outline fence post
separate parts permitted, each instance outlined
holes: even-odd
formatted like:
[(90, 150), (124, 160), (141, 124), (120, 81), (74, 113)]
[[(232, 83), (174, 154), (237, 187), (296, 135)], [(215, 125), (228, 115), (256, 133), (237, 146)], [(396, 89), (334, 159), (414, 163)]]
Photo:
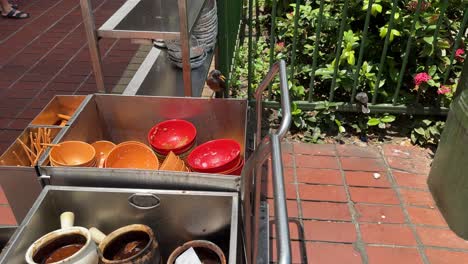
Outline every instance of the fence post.
[(317, 66), (318, 54), (319, 45), (320, 41), (319, 42), (321, 32), (322, 20), (323, 18), (324, 0), (320, 1), (319, 13), (316, 30), (315, 35), (315, 43), (313, 55), (313, 62), (312, 67), (311, 78), (309, 86), (309, 96), (308, 101), (311, 102), (313, 101), (314, 85), (315, 75), (315, 71)]

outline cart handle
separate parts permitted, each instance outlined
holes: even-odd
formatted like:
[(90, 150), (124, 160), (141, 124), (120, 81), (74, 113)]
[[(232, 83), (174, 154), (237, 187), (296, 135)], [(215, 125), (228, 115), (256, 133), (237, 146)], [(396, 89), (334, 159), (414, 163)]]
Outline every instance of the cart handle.
[[(289, 237), (289, 229), (285, 193), (281, 150), (280, 141), (286, 134), (289, 129), (292, 119), (290, 105), (289, 90), (287, 81), (286, 64), (283, 59), (273, 64), (268, 73), (259, 86), (255, 94), (256, 100), (257, 128), (255, 142), (256, 147), (254, 153), (247, 161), (242, 172), (242, 183), (241, 194), (244, 204), (244, 212), (246, 232), (247, 258), (249, 263), (256, 263), (259, 248), (255, 245), (259, 235), (259, 219), (261, 184), (261, 166), (271, 154), (274, 191), (275, 221), (276, 221), (278, 264), (287, 264), (291, 263), (291, 249)], [(283, 112), (283, 116), (278, 130), (261, 139), (262, 107), (262, 101), (263, 93), (279, 72), (280, 81), (281, 105)], [(253, 179), (251, 175), (255, 175)]]
[(278, 135), (280, 140), (283, 138), (289, 129), (291, 122), (292, 118), (290, 106), (289, 88), (288, 85), (286, 69), (286, 64), (284, 60), (280, 60), (273, 64), (268, 73), (258, 87), (255, 94), (256, 102), (257, 126), (256, 137), (256, 141), (255, 145), (260, 144), (261, 138), (262, 105), (263, 93), (265, 90), (271, 83), (278, 72), (279, 72), (280, 83), (281, 107), (283, 112), (283, 116), (279, 127), (275, 134)]

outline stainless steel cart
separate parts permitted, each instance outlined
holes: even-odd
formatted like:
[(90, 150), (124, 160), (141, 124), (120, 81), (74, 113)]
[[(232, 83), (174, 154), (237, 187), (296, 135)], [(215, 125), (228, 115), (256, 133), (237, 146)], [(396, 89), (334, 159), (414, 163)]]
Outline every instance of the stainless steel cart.
[[(90, 141), (107, 138), (117, 142), (127, 140), (145, 140), (146, 133), (154, 122), (170, 118), (185, 118), (200, 127), (208, 127), (197, 135), (202, 141), (223, 137), (232, 137), (241, 143), (246, 160), (241, 176), (139, 170), (53, 167), (48, 166), (48, 151), (42, 156), (37, 169), (40, 173), (39, 178), (45, 185), (53, 185), (45, 189), (14, 235), (10, 245), (0, 257), (0, 261), (9, 262), (15, 256), (21, 255), (26, 243), (39, 235), (30, 228), (44, 222), (41, 217), (49, 213), (56, 216), (56, 210), (67, 207), (59, 202), (61, 194), (82, 210), (83, 206), (79, 202), (89, 203), (89, 199), (84, 195), (66, 194), (81, 192), (127, 193), (127, 199), (130, 194), (155, 196), (173, 189), (179, 197), (185, 194), (239, 197), (239, 232), (235, 235), (239, 244), (234, 254), (229, 245), (229, 263), (269, 263), (269, 221), (267, 204), (261, 202), (261, 190), (262, 166), (271, 156), (277, 241), (278, 263), (290, 263), (291, 259), (288, 222), (281, 156), (281, 140), (287, 132), (291, 122), (290, 103), (286, 75), (286, 67), (283, 60), (274, 65), (257, 90), (256, 97), (256, 111), (249, 111), (246, 100), (156, 97), (142, 96), (94, 95), (78, 108), (72, 122), (60, 131), (54, 139), (54, 143), (72, 139)], [(280, 77), (281, 99), (283, 117), (279, 129), (261, 138), (261, 118), (262, 108), (261, 101), (263, 92), (278, 72)], [(110, 225), (109, 220), (105, 220), (111, 213), (109, 208), (101, 218), (82, 219), (85, 224), (98, 224), (103, 221)], [(50, 230), (57, 227), (51, 224), (44, 227)], [(174, 104), (183, 106), (167, 111)], [(103, 198), (109, 207), (111, 198)], [(220, 208), (232, 208), (234, 203)], [(231, 219), (238, 213), (233, 209)], [(252, 135), (250, 142), (246, 134)], [(86, 216), (92, 215), (88, 209)], [(57, 207), (47, 209), (48, 205)], [(37, 230), (41, 233), (48, 230)], [(53, 187), (59, 185), (69, 187)], [(230, 239), (234, 236), (231, 231)], [(59, 199), (54, 202), (48, 200)]]

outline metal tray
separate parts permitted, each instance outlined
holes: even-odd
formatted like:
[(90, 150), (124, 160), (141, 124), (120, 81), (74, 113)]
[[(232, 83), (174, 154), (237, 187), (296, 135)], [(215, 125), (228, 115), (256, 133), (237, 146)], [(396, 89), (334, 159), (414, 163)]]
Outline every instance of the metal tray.
[[(238, 194), (231, 192), (211, 192), (177, 191), (142, 189), (83, 188), (77, 187), (69, 187), (47, 186), (43, 191), (11, 239), (8, 247), (4, 249), (0, 258), (0, 263), (24, 263), (24, 256), (29, 245), (41, 236), (60, 227), (59, 216), (63, 211), (73, 211), (76, 216), (75, 221), (76, 225), (88, 228), (95, 226), (104, 232), (109, 233), (118, 228), (126, 225), (138, 223), (150, 226), (153, 230), (160, 245), (163, 262), (175, 248), (190, 240), (201, 239), (212, 241), (221, 248), (230, 264), (239, 263), (238, 231), (238, 207)], [(137, 195), (141, 199), (151, 196), (159, 198), (159, 205), (151, 209), (143, 209), (135, 207), (128, 199), (133, 195)]]
[(59, 126), (56, 124), (59, 119), (56, 114), (62, 114), (67, 115), (71, 117), (67, 124), (71, 124), (76, 115), (74, 115), (78, 108), (91, 98), (91, 96), (87, 96), (81, 95), (77, 96), (71, 95), (58, 95), (54, 96), (44, 109), (31, 121), (30, 126)]
[[(5, 152), (0, 157), (0, 185), (3, 189), (15, 216), (17, 222), (21, 222), (29, 210), (42, 189), (41, 183), (38, 178), (39, 174), (36, 167), (29, 166), (28, 159), (24, 151), (19, 142), (16, 139)], [(29, 133), (37, 131), (38, 127), (27, 127), (20, 135), (18, 139), (22, 140), (25, 144), (30, 145)], [(51, 130), (51, 134), (52, 138), (56, 137), (59, 132), (62, 131), (62, 127), (49, 127)], [(18, 166), (18, 164), (25, 164), (22, 166)]]
[[(210, 140), (221, 138), (232, 138), (240, 143), (242, 153), (245, 154), (246, 142), (247, 101), (232, 99), (212, 99), (169, 97), (135, 96), (107, 95), (95, 94), (84, 107), (77, 112), (77, 117), (64, 133), (56, 138), (55, 143), (70, 140), (81, 140), (91, 143), (98, 140), (109, 140), (116, 143), (129, 140), (147, 142), (147, 133), (153, 125), (164, 120), (176, 118), (188, 120), (197, 127), (197, 143), (200, 144)], [(238, 191), (240, 187), (240, 176), (195, 173), (169, 172), (147, 170), (53, 167), (48, 164), (48, 151), (39, 161), (39, 170), (43, 178), (49, 178), (52, 185), (103, 187), (152, 188), (203, 190)]]

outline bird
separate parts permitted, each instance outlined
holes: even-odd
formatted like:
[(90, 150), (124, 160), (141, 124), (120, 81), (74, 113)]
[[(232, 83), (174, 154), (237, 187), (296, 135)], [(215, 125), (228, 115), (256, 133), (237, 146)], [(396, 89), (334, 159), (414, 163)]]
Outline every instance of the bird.
[(214, 91), (216, 93), (224, 93), (224, 92), (226, 88), (226, 78), (219, 70), (215, 69), (209, 73), (206, 83), (210, 89)]
[(370, 113), (370, 109), (368, 107), (368, 100), (369, 102), (368, 95), (364, 92), (358, 92), (360, 93), (356, 94), (355, 99), (357, 100), (357, 104), (361, 106), (361, 111), (366, 114)]

